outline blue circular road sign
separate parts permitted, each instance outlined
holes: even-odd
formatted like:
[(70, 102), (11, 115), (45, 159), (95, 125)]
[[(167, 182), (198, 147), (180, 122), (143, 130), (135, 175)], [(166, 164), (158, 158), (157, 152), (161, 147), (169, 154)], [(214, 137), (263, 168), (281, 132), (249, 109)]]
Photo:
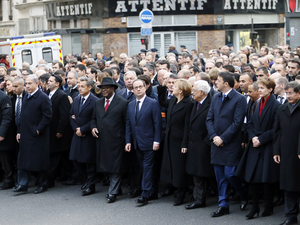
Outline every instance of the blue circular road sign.
[(153, 20), (154, 19), (154, 15), (152, 11), (147, 9), (145, 9), (141, 11), (139, 16), (142, 23), (147, 24), (151, 23)]

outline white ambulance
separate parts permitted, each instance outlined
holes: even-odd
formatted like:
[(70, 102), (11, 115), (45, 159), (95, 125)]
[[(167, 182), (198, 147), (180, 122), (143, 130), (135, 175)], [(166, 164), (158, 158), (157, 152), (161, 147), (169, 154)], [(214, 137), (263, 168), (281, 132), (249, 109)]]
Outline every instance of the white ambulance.
[(45, 33), (28, 35), (12, 37), (6, 41), (0, 43), (0, 54), (8, 54), (10, 59), (10, 66), (16, 67), (20, 69), (22, 68), (22, 63), (26, 62), (30, 64), (30, 68), (31, 70), (37, 66), (39, 61), (42, 59), (46, 60), (48, 62), (48, 66), (52, 67), (51, 62), (54, 60), (58, 60), (63, 63), (61, 41), (61, 36), (57, 35), (53, 32), (51, 33)]

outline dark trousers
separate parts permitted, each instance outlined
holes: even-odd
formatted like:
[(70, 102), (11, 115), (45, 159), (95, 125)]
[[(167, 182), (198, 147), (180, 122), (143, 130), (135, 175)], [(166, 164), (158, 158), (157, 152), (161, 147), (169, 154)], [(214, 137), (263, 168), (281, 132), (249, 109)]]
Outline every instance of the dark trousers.
[(159, 150), (155, 151), (154, 152), (154, 161), (153, 178), (153, 187), (151, 193), (158, 193), (158, 190), (160, 178), (161, 167), (163, 154), (163, 148), (164, 144), (163, 140), (160, 142), (160, 146)]
[(14, 183), (13, 172), (14, 174), (14, 168), (13, 159), (11, 153), (11, 151), (0, 151), (0, 161), (3, 169), (5, 173), (5, 177), (4, 182), (9, 183)]
[(154, 156), (154, 151), (152, 150), (140, 150), (139, 147), (137, 147), (136, 152), (140, 165), (140, 166), (142, 169), (142, 186), (141, 184), (142, 190), (142, 196), (146, 198), (149, 198), (151, 190), (152, 190), (153, 182), (153, 176)]
[(250, 186), (250, 190), (252, 198), (252, 203), (254, 207), (258, 207), (258, 203), (260, 198), (260, 193), (262, 189), (263, 192), (263, 196), (266, 208), (267, 207), (273, 208), (273, 202), (276, 184), (266, 183), (251, 183)]
[(296, 217), (298, 216), (299, 212), (299, 206), (300, 192), (297, 192), (285, 191), (285, 214), (287, 218)]
[[(19, 168), (18, 173), (18, 184), (22, 186), (27, 188), (29, 180), (30, 172), (26, 170), (20, 170)], [(46, 171), (38, 171), (36, 172), (37, 176), (37, 182), (39, 187), (46, 187), (47, 183), (47, 178), (48, 172)]]
[(128, 162), (129, 168), (128, 178), (130, 186), (132, 191), (135, 189), (140, 190), (141, 188), (142, 172), (137, 155), (136, 150), (135, 150), (132, 145), (132, 148), (130, 152), (128, 153), (126, 153), (128, 157)]
[(206, 204), (206, 198), (207, 192), (209, 185), (210, 184), (213, 188), (217, 189), (216, 180), (214, 177), (201, 177), (194, 175), (193, 177), (194, 185), (193, 196), (195, 200), (193, 201), (200, 203)]
[(50, 167), (48, 171), (48, 182), (49, 184), (54, 183), (56, 177), (60, 176), (70, 177), (72, 172), (72, 164), (68, 158), (69, 154), (69, 151), (64, 151), (60, 152), (50, 153), (50, 163), (51, 161)]
[(92, 188), (96, 187), (95, 186), (96, 170), (96, 164), (94, 163), (82, 163), (75, 161), (73, 161), (74, 166), (81, 176), (82, 180), (82, 182), (87, 184), (87, 188), (93, 187)]
[(111, 173), (109, 175), (110, 182), (109, 189), (108, 193), (113, 195), (117, 195), (118, 193), (119, 188), (120, 190), (121, 180), (121, 176), (122, 178), (121, 174), (117, 174)]
[(234, 175), (236, 167), (232, 167), (220, 165), (214, 165), (214, 169), (218, 186), (219, 199), (218, 202), (220, 207), (224, 207), (229, 208), (229, 201), (227, 192), (228, 184), (230, 183), (234, 189), (238, 192), (242, 199), (244, 199), (247, 197), (247, 193), (243, 183), (240, 178), (239, 178)]

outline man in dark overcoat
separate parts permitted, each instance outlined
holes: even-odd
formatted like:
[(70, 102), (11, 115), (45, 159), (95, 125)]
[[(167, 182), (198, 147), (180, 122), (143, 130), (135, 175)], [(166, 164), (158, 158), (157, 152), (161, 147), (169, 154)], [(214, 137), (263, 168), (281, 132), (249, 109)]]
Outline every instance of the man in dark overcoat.
[(34, 193), (37, 194), (47, 190), (47, 171), (50, 165), (49, 132), (49, 126), (52, 116), (52, 112), (50, 99), (38, 87), (38, 79), (36, 75), (28, 75), (25, 81), (27, 93), (23, 102), (21, 111), (20, 124), (18, 127), (17, 140), (20, 144), (20, 148), (17, 165), (18, 171), (18, 184), (11, 190), (15, 192), (27, 192), (28, 190), (29, 171), (33, 171), (37, 172), (37, 179), (38, 187)]
[(5, 179), (3, 184), (0, 188), (2, 190), (8, 189), (13, 187), (14, 182), (13, 173), (14, 169), (13, 168), (13, 163), (12, 159), (11, 154), (15, 146), (15, 141), (12, 122), (13, 118), (12, 113), (12, 107), (10, 98), (4, 93), (5, 92), (0, 91), (0, 163), (1, 163), (5, 173)]
[(109, 174), (110, 184), (106, 199), (108, 203), (115, 202), (121, 183), (121, 173), (124, 172), (124, 164), (123, 159), (125, 144), (125, 133), (127, 109), (128, 101), (116, 94), (115, 91), (118, 87), (113, 79), (105, 76), (100, 86), (103, 97), (95, 104), (91, 125), (93, 136), (97, 138), (97, 170), (100, 172), (104, 172)]
[(194, 101), (195, 100), (192, 111), (190, 119), (188, 152), (187, 156), (186, 169), (187, 173), (193, 175), (194, 185), (193, 195), (194, 199), (193, 203), (184, 207), (187, 209), (192, 209), (204, 207), (206, 206), (206, 197), (207, 191), (209, 184), (217, 190), (216, 180), (213, 167), (211, 163), (211, 151), (210, 146), (211, 144), (208, 136), (208, 132), (205, 124), (208, 111), (210, 106), (211, 100), (210, 87), (207, 81), (201, 80), (195, 82), (192, 91)]
[(79, 171), (81, 176), (84, 180), (84, 184), (81, 189), (82, 189), (82, 196), (90, 195), (95, 193), (96, 160), (96, 139), (92, 136), (91, 129), (91, 120), (94, 108), (95, 102), (99, 99), (90, 92), (93, 86), (93, 81), (86, 77), (81, 77), (78, 85), (80, 96), (75, 97), (70, 114), (70, 120), (73, 131), (73, 137), (70, 152), (70, 160), (72, 160), (74, 164), (76, 169)]
[(234, 90), (234, 77), (232, 73), (228, 72), (219, 72), (216, 84), (220, 93), (213, 96), (210, 108), (208, 113), (206, 122), (209, 138), (211, 141), (211, 162), (214, 166), (214, 168), (218, 185), (219, 199), (219, 206), (217, 210), (210, 215), (213, 217), (219, 217), (229, 213), (229, 203), (227, 189), (229, 182), (232, 186), (239, 194), (243, 200), (240, 207), (243, 211), (247, 204), (246, 197), (247, 199), (247, 191), (240, 179), (234, 175), (237, 164), (238, 165), (241, 153), (241, 148), (242, 134), (241, 130), (244, 119), (246, 115), (247, 105), (246, 98)]
[(300, 156), (299, 143), (300, 125), (300, 85), (294, 81), (286, 85), (285, 89), (287, 96), (288, 103), (285, 104), (279, 107), (275, 124), (275, 132), (273, 146), (274, 161), (280, 165), (280, 189), (284, 190), (285, 194), (285, 212), (286, 220), (280, 225), (298, 224), (297, 217), (299, 213), (300, 182), (300, 162), (299, 164)]
[[(48, 183), (48, 187), (53, 187), (55, 178), (59, 175), (59, 172), (66, 173), (68, 170), (68, 159), (70, 146), (72, 137), (70, 123), (69, 119), (69, 115), (71, 107), (67, 94), (62, 91), (60, 87), (62, 83), (62, 78), (58, 75), (55, 74), (50, 76), (48, 80), (49, 98), (52, 104), (52, 119), (49, 127), (50, 153), (51, 165), (49, 169)], [(69, 169), (69, 174), (71, 174), (71, 169)]]

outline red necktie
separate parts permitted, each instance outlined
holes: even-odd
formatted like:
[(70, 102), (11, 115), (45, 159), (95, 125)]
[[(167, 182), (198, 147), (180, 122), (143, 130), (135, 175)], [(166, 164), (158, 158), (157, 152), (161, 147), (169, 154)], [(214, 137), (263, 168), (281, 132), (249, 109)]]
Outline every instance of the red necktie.
[(106, 112), (109, 106), (109, 99), (106, 100), (105, 112)]

